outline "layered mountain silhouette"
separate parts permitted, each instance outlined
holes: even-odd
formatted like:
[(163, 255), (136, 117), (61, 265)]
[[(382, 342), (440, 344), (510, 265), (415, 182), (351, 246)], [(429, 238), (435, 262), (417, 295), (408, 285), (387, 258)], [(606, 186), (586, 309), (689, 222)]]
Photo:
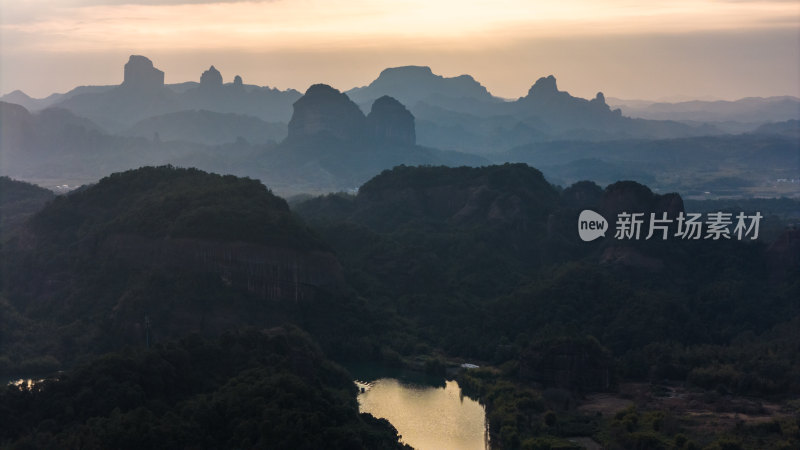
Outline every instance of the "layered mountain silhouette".
[(575, 97), (564, 91), (559, 91), (555, 77), (551, 75), (539, 79), (529, 90), (527, 95), (510, 104), (511, 110), (521, 117), (532, 117), (536, 120), (549, 126), (551, 130), (562, 131), (573, 129), (598, 129), (607, 130), (618, 126), (622, 118), (620, 109), (612, 111), (606, 103), (602, 92), (598, 93), (594, 99), (590, 100)]
[(772, 121), (797, 120), (800, 116), (800, 99), (788, 96), (775, 96), (777, 97), (759, 98), (751, 97), (733, 101), (707, 101), (697, 100), (672, 103), (663, 102), (636, 101), (617, 99), (610, 99), (611, 102), (621, 108), (624, 114), (633, 117), (660, 120), (672, 120), (702, 122), (738, 122), (752, 129), (752, 125)]
[(408, 105), (417, 119), (418, 131), (417, 135), (421, 144), (446, 149), (486, 154), (494, 153), (527, 143), (557, 139), (603, 140), (626, 138), (661, 138), (719, 134), (719, 130), (711, 126), (693, 126), (673, 121), (636, 120), (621, 116), (621, 110), (608, 107), (602, 92), (590, 100), (579, 98), (558, 89), (555, 77), (551, 75), (537, 80), (525, 96), (510, 102), (493, 96), (469, 75), (447, 78), (434, 74), (429, 67), (408, 66), (386, 69), (370, 85), (350, 90), (346, 93), (366, 111), (370, 101), (387, 94)]
[(288, 137), (271, 152), (271, 166), (267, 169), (273, 179), (282, 178), (284, 182), (321, 183), (340, 189), (355, 188), (381, 170), (402, 164), (412, 165), (427, 164), (466, 165), (485, 164), (487, 160), (467, 154), (441, 151), (416, 145), (416, 133), (413, 115), (397, 100), (388, 96), (383, 96), (374, 102), (368, 115), (364, 115), (360, 108), (347, 95), (325, 84), (315, 84), (294, 105), (294, 112), (289, 123)]
[(96, 124), (63, 108), (49, 108), (33, 114), (21, 106), (0, 101), (0, 157), (4, 161), (0, 170), (5, 175), (11, 175), (20, 178), (48, 178), (59, 174), (67, 179), (79, 172), (84, 172), (76, 178), (84, 178), (91, 173), (96, 173), (98, 167), (121, 168), (135, 161), (137, 151), (144, 143), (105, 134)]
[(584, 179), (590, 179), (609, 184), (621, 179), (635, 179), (662, 190), (675, 190), (692, 195), (711, 193), (715, 195), (732, 195), (745, 189), (768, 185), (778, 179), (794, 177), (800, 170), (800, 145), (796, 139), (778, 134), (753, 134), (691, 137), (678, 139), (633, 139), (602, 142), (561, 141), (543, 142), (515, 147), (503, 155), (504, 160), (530, 164), (540, 168), (552, 181), (561, 184), (569, 184)]
[(290, 116), (292, 104), (301, 94), (293, 90), (281, 91), (273, 88), (245, 85), (238, 74), (233, 83), (224, 84), (222, 75), (212, 66), (200, 76), (200, 83), (179, 84), (171, 87), (164, 84), (164, 73), (155, 67), (149, 58), (133, 54), (124, 66), (124, 80), (120, 86), (86, 87), (77, 88), (69, 93), (37, 102), (20, 92), (12, 92), (4, 100), (21, 104), (32, 109), (50, 106), (56, 106), (68, 109), (80, 116), (88, 118), (109, 131), (117, 131), (129, 128), (141, 120), (158, 115), (187, 110), (206, 110), (224, 113), (234, 113), (254, 116), (269, 122), (287, 122)]
[(287, 135), (287, 124), (268, 122), (253, 116), (231, 113), (223, 113), (205, 110), (190, 110), (164, 114), (141, 120), (130, 128), (121, 132), (120, 135), (140, 137), (165, 141), (181, 141), (215, 145), (230, 143), (242, 139), (255, 144), (261, 144), (269, 142), (281, 142)]
[[(281, 192), (288, 193), (353, 189), (380, 171), (402, 164), (482, 165), (489, 161), (473, 155), (442, 151), (417, 145), (414, 116), (399, 102), (388, 95), (376, 100), (368, 116), (344, 94), (328, 85), (313, 85), (293, 106), (294, 111), (288, 126), (267, 123), (255, 117), (207, 111), (183, 111), (158, 115), (143, 120), (118, 135), (110, 135), (93, 122), (78, 116), (65, 108), (49, 108), (33, 114), (17, 104), (0, 103), (3, 174), (20, 176), (24, 178), (64, 176), (71, 180), (92, 179), (110, 171), (127, 169), (149, 164), (175, 164), (222, 171), (259, 178)], [(141, 80), (109, 92), (105, 102), (116, 96), (129, 95), (131, 89), (140, 89), (144, 92), (163, 92), (159, 74), (151, 65), (137, 73), (150, 73)], [(209, 95), (216, 95), (228, 87), (218, 83), (219, 79), (211, 69), (204, 79), (206, 84), (190, 89), (209, 90)]]
[(448, 105), (458, 110), (475, 106), (480, 102), (498, 102), (503, 101), (491, 95), (486, 88), (469, 75), (463, 75), (449, 78), (434, 74), (429, 66), (404, 66), (384, 69), (375, 80), (367, 86), (355, 88), (346, 92), (351, 99), (360, 105), (366, 106), (384, 95), (388, 95), (413, 108), (419, 102)]
[[(0, 104), (3, 164), (0, 173), (26, 179), (93, 180), (111, 171), (133, 168), (145, 164), (176, 164), (255, 177), (284, 192), (354, 189), (375, 174), (399, 164), (479, 165), (515, 161), (534, 163), (556, 182), (565, 183), (594, 177), (606, 183), (629, 177), (666, 189), (688, 189), (699, 192), (751, 188), (766, 180), (795, 179), (798, 163), (795, 121), (754, 128), (750, 135), (732, 136), (721, 135), (728, 125), (625, 117), (620, 109), (611, 108), (601, 91), (592, 99), (579, 98), (559, 89), (555, 76), (540, 77), (523, 97), (511, 101), (495, 97), (471, 76), (443, 77), (422, 66), (388, 68), (367, 86), (343, 92), (325, 84), (312, 85), (305, 94), (249, 85), (237, 74), (229, 84), (213, 64), (194, 81), (165, 86), (163, 73), (145, 56), (132, 55), (124, 68), (124, 81), (118, 86), (81, 87), (37, 101), (17, 91), (2, 97), (19, 102)], [(684, 168), (682, 157), (720, 172), (709, 176), (692, 173), (691, 181), (666, 174)], [(767, 108), (771, 100), (747, 102)]]

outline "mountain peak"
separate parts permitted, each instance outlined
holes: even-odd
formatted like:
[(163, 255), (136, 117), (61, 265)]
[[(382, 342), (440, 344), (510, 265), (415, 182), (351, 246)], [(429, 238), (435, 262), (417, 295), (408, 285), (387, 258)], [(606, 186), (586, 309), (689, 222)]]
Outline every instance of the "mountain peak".
[(436, 77), (429, 66), (421, 66), (410, 65), (383, 69), (379, 75), (378, 79), (394, 78), (396, 77), (400, 78), (413, 77), (419, 78)]
[(479, 83), (471, 75), (462, 75), (454, 77), (446, 77), (436, 74), (427, 66), (402, 66), (384, 69), (378, 77), (367, 86), (353, 89), (347, 92), (353, 100), (362, 105), (366, 105), (384, 95), (391, 96), (406, 105), (412, 106), (421, 101), (428, 102), (443, 98), (456, 99), (474, 99), (491, 101), (493, 98), (486, 88)]
[(371, 110), (367, 118), (367, 123), (373, 137), (381, 141), (396, 142), (411, 145), (416, 144), (415, 121), (414, 117), (402, 103), (390, 96), (382, 96), (373, 103)]
[(221, 73), (212, 65), (209, 69), (203, 72), (201, 76), (200, 83), (201, 87), (218, 87), (222, 86), (223, 81)]
[(363, 113), (355, 103), (345, 94), (327, 84), (315, 84), (308, 88), (305, 94), (294, 103), (294, 112), (289, 123), (289, 138), (327, 134), (343, 139), (351, 139), (358, 135), (364, 126), (365, 117)]
[(21, 99), (27, 101), (32, 100), (32, 98), (21, 90), (17, 89), (3, 96), (4, 100), (12, 103), (16, 103), (11, 99)]
[(527, 96), (550, 96), (555, 94), (559, 92), (557, 87), (556, 78), (552, 75), (547, 76), (539, 78), (535, 83), (530, 89)]
[(604, 95), (602, 92), (598, 92), (596, 95), (595, 99), (593, 101), (600, 103), (605, 104), (606, 102)]
[(342, 96), (346, 96), (345, 94), (329, 85), (321, 83), (312, 85), (308, 88), (303, 97), (304, 98), (319, 98), (323, 97), (338, 98)]
[(133, 88), (150, 90), (160, 88), (164, 86), (164, 72), (154, 67), (153, 63), (149, 58), (139, 55), (131, 55), (128, 62), (124, 65), (124, 79), (122, 86)]

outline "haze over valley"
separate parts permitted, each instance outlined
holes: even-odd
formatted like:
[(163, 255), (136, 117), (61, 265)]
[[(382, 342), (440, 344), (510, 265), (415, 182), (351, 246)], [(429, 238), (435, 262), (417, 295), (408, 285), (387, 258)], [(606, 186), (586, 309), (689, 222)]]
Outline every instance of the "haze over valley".
[(76, 186), (93, 182), (111, 172), (147, 165), (171, 164), (258, 178), (277, 192), (286, 195), (353, 190), (379, 171), (399, 165), (482, 165), (507, 162), (525, 162), (540, 168), (551, 181), (562, 186), (587, 178), (606, 184), (625, 178), (645, 182), (660, 191), (678, 191), (691, 196), (732, 197), (798, 196), (798, 140), (799, 101), (796, 97), (750, 98), (729, 102), (694, 101), (670, 104), (619, 101), (620, 107), (611, 108), (602, 92), (587, 100), (560, 90), (553, 74), (534, 81), (528, 92), (514, 101), (496, 97), (471, 76), (442, 77), (423, 65), (386, 68), (368, 85), (343, 92), (325, 84), (312, 85), (305, 93), (246, 84), (240, 75), (229, 76), (228, 83), (213, 65), (199, 76), (199, 80), (165, 85), (163, 73), (145, 56), (133, 55), (125, 65), (121, 85), (82, 87), (36, 100), (17, 90), (2, 97), (2, 174), (48, 186)]

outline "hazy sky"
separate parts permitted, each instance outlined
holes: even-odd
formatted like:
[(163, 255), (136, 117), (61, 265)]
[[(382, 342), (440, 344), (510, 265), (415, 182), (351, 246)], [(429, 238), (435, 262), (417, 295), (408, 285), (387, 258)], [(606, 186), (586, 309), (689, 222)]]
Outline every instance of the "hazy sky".
[(228, 83), (239, 73), (246, 83), (304, 90), (312, 83), (325, 82), (343, 90), (370, 83), (383, 68), (410, 64), (431, 66), (435, 73), (447, 76), (469, 73), (496, 95), (512, 98), (523, 96), (538, 77), (554, 74), (561, 89), (586, 98), (600, 91), (612, 97), (656, 99), (684, 97), (740, 98), (745, 96), (800, 95), (800, 1), (736, 0), (560, 0), (538, 1), (513, 0), (459, 1), (411, 0), (283, 0), (261, 1), (160, 0), (0, 0), (0, 90), (3, 94), (19, 88), (36, 98), (84, 84), (118, 84), (122, 81), (123, 66), (130, 54), (147, 55), (166, 75), (166, 83), (196, 80), (213, 63)]

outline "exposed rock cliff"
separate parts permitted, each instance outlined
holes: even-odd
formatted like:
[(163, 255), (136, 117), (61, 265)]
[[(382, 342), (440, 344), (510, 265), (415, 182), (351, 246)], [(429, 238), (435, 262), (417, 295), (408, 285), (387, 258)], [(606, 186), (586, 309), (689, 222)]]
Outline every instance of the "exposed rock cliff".
[(368, 131), (374, 140), (389, 142), (393, 142), (410, 145), (414, 145), (416, 142), (415, 123), (414, 116), (407, 110), (405, 106), (395, 99), (388, 96), (383, 96), (373, 103), (371, 111), (367, 117), (367, 123)]
[(152, 62), (149, 58), (139, 55), (131, 55), (128, 62), (124, 65), (124, 80), (121, 86), (139, 90), (152, 90), (160, 88), (164, 86), (164, 72), (154, 67)]
[(325, 84), (317, 84), (311, 86), (302, 97), (294, 103), (294, 112), (289, 123), (289, 139), (300, 139), (307, 137), (326, 135), (345, 140), (355, 140), (362, 136), (365, 128), (365, 117), (357, 105), (350, 100), (345, 94)]
[(222, 76), (218, 70), (212, 65), (208, 70), (203, 72), (201, 76), (200, 83), (201, 88), (208, 89), (217, 89), (221, 88), (223, 84), (223, 80)]

